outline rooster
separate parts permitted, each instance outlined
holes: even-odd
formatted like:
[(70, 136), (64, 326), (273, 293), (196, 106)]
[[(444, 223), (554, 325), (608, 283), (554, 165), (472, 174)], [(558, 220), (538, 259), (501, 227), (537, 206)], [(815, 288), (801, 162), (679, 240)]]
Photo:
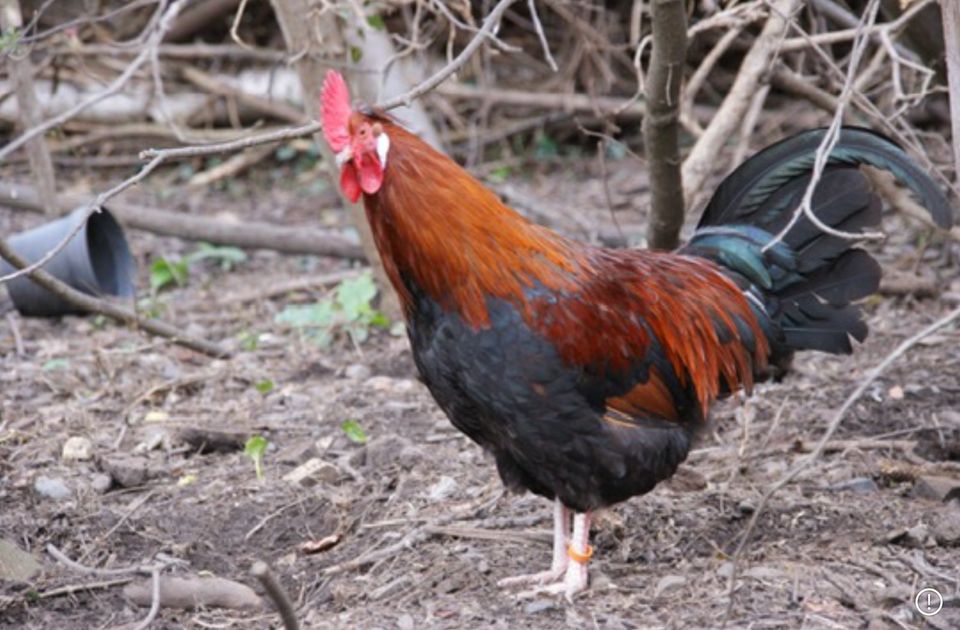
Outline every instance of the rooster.
[[(455, 426), (492, 455), (503, 483), (510, 489), (529, 490), (554, 502), (553, 562), (547, 571), (501, 580), (501, 586), (532, 583), (538, 591), (572, 596), (588, 586), (589, 528), (593, 511), (648, 492), (673, 474), (687, 455), (713, 400), (750, 386), (788, 363), (796, 349), (850, 354), (852, 338), (862, 342), (868, 331), (856, 301), (877, 291), (882, 270), (869, 254), (801, 219), (778, 241), (773, 237), (787, 226), (810, 181), (814, 157), (825, 130), (808, 131), (779, 142), (746, 161), (719, 185), (689, 243), (675, 252), (606, 249), (572, 240), (523, 218), (448, 157), (435, 150), (382, 112), (352, 106), (344, 79), (333, 70), (326, 76), (321, 97), (323, 132), (341, 168), (341, 189), (352, 202), (362, 198), (384, 269), (401, 301), (416, 367), (433, 397)], [(866, 164), (891, 171), (917, 195), (940, 226), (951, 224), (951, 207), (933, 182), (889, 139), (864, 129), (845, 127), (816, 188), (811, 207), (822, 222), (843, 232), (860, 232), (881, 222), (881, 204), (856, 166)]]

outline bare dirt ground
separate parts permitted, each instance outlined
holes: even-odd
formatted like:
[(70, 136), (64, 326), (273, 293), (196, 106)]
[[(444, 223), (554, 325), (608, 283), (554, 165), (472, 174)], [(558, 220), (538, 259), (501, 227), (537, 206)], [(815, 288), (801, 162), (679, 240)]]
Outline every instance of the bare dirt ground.
[[(162, 294), (163, 318), (239, 351), (232, 360), (214, 360), (97, 319), (28, 320), (15, 315), (0, 325), (0, 535), (41, 559), (44, 570), (28, 583), (0, 582), (0, 628), (132, 628), (147, 612), (123, 597), (121, 580), (82, 574), (58, 564), (43, 551), (51, 543), (85, 565), (104, 568), (137, 565), (162, 553), (179, 561), (166, 575), (212, 574), (261, 588), (248, 573), (254, 559), (270, 561), (308, 628), (576, 628), (719, 627), (727, 614), (730, 628), (960, 627), (960, 504), (936, 499), (935, 477), (960, 487), (960, 332), (954, 325), (914, 348), (854, 406), (821, 460), (771, 499), (745, 552), (731, 591), (732, 554), (762, 493), (808, 452), (843, 399), (894, 346), (947, 311), (960, 289), (937, 241), (920, 254), (914, 232), (889, 216), (886, 228), (895, 235), (879, 250), (886, 268), (940, 274), (940, 298), (877, 297), (867, 305), (872, 336), (852, 357), (801, 356), (785, 381), (760, 386), (746, 403), (725, 402), (714, 411), (714, 423), (675, 480), (611, 510), (596, 520), (591, 590), (573, 605), (550, 598), (519, 599), (495, 586), (501, 577), (543, 568), (549, 561), (550, 506), (538, 497), (503, 495), (491, 460), (449, 425), (415, 375), (406, 340), (378, 330), (360, 347), (342, 338), (326, 349), (273, 321), (287, 304), (312, 302), (327, 294), (327, 288), (240, 302), (239, 298), (297, 276), (341, 268), (341, 262), (255, 252), (233, 271), (196, 266), (187, 285)], [(305, 182), (284, 174), (273, 182), (264, 171), (225, 190), (191, 195), (178, 191), (174, 171), (152, 179), (143, 199), (162, 206), (292, 224), (343, 224), (340, 211), (321, 213)], [(555, 223), (575, 235), (597, 222), (614, 232), (599, 184), (561, 176), (512, 180), (510, 186), (550, 209), (572, 199), (596, 211), (559, 214)], [(252, 613), (213, 607), (196, 611), (161, 610), (153, 627), (256, 628), (279, 626), (272, 608)], [(144, 288), (149, 264), (157, 255), (189, 252), (195, 245), (130, 231)], [(629, 231), (637, 222), (636, 164), (621, 163), (612, 174), (613, 199), (628, 199), (618, 222)], [(913, 597), (922, 587), (936, 587), (948, 601), (939, 615), (925, 619), (915, 611)], [(242, 440), (259, 433), (269, 440), (262, 481), (242, 451)], [(285, 481), (284, 476), (312, 456), (328, 464), (308, 488)], [(93, 442), (92, 460), (70, 461), (60, 456), (66, 440), (77, 435)], [(2, 210), (0, 224), (5, 234), (36, 222), (38, 217)], [(66, 486), (69, 495), (58, 500), (36, 490), (41, 476)], [(322, 552), (306, 555), (300, 546), (332, 535), (339, 542)], [(369, 438), (365, 445), (351, 441), (340, 426), (353, 419)], [(222, 429), (235, 441), (216, 449), (203, 445)], [(24, 355), (15, 353), (14, 323), (23, 339)], [(255, 386), (268, 379), (276, 386), (265, 394)], [(255, 349), (242, 342), (258, 335)]]

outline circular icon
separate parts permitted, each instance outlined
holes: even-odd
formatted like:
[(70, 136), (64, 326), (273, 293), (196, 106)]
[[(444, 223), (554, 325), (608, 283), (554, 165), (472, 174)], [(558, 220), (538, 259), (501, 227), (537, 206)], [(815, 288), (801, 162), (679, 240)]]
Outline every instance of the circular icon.
[(939, 613), (943, 606), (943, 597), (938, 591), (932, 588), (924, 588), (916, 594), (915, 605), (920, 614), (926, 616), (933, 616)]

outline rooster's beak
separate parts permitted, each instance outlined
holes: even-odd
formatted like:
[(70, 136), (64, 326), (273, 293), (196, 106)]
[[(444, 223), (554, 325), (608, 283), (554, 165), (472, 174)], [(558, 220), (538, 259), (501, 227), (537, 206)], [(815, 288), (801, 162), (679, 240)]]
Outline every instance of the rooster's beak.
[(352, 159), (352, 150), (350, 146), (348, 146), (336, 154), (335, 158), (338, 168), (342, 168), (344, 164)]

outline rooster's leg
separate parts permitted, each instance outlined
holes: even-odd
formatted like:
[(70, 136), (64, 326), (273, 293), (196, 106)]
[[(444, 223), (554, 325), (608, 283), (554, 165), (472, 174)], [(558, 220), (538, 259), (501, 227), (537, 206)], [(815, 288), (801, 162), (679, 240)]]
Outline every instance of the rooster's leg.
[(566, 552), (569, 558), (562, 581), (540, 587), (526, 593), (521, 594), (521, 596), (532, 596), (545, 593), (552, 594), (562, 594), (571, 602), (574, 595), (586, 589), (588, 584), (588, 577), (587, 564), (593, 551), (589, 543), (590, 512), (575, 514), (573, 520), (573, 532)]
[(550, 569), (538, 573), (507, 578), (499, 581), (498, 585), (502, 587), (512, 586), (520, 584), (542, 584), (552, 582), (561, 578), (567, 569), (569, 561), (568, 550), (568, 543), (570, 532), (569, 510), (557, 499), (554, 505), (554, 528), (553, 557)]

